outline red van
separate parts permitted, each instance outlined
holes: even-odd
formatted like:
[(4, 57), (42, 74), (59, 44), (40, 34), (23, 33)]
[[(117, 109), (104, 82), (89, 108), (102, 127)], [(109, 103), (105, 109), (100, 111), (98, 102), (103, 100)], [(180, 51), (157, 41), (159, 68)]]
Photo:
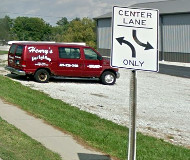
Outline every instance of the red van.
[(50, 77), (53, 76), (76, 77), (83, 78), (99, 78), (103, 84), (110, 85), (114, 84), (116, 80), (119, 76), (118, 69), (110, 67), (110, 61), (104, 58), (96, 51), (92, 48), (87, 46), (79, 45), (68, 44), (54, 43), (15, 43), (11, 45), (8, 55), (8, 66), (6, 66), (6, 69), (15, 74), (19, 75), (28, 76), (32, 75), (37, 82), (44, 83), (48, 82)]

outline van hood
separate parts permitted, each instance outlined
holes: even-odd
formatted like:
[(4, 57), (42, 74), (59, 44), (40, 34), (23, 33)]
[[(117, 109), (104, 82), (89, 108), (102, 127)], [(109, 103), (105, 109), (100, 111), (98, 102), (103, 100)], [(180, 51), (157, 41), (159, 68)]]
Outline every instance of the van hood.
[(110, 65), (110, 59), (109, 58), (105, 58), (104, 56), (103, 60), (103, 64), (106, 65)]

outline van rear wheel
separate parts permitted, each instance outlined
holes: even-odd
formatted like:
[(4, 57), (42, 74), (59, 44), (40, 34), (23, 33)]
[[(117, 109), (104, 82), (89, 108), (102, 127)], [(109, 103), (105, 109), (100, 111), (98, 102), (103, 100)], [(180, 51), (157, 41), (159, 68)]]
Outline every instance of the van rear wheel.
[(37, 82), (42, 83), (47, 83), (49, 81), (50, 75), (48, 71), (44, 69), (41, 69), (39, 70), (35, 73), (34, 78)]

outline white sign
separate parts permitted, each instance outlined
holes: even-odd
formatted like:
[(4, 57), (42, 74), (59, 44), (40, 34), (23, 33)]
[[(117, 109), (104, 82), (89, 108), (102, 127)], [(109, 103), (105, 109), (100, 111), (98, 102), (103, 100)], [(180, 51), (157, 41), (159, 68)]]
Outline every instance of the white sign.
[(115, 67), (132, 69), (137, 70), (154, 71), (158, 71), (158, 66), (159, 68), (158, 61), (158, 25), (159, 15), (158, 10), (154, 9), (145, 9), (133, 8), (121, 7), (113, 6), (112, 35), (112, 41), (111, 62), (111, 66)]

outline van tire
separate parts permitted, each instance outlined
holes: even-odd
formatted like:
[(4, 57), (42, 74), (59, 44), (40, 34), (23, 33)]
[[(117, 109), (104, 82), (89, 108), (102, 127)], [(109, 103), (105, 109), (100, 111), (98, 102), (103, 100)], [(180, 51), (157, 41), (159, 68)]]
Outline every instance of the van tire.
[(101, 76), (101, 78), (100, 79), (102, 84), (107, 85), (111, 85), (115, 84), (116, 80), (116, 76), (113, 72), (107, 71), (105, 71)]
[(40, 69), (37, 71), (36, 72), (34, 76), (35, 81), (39, 82), (40, 83), (47, 83), (49, 81), (50, 75), (48, 71), (44, 69)]

